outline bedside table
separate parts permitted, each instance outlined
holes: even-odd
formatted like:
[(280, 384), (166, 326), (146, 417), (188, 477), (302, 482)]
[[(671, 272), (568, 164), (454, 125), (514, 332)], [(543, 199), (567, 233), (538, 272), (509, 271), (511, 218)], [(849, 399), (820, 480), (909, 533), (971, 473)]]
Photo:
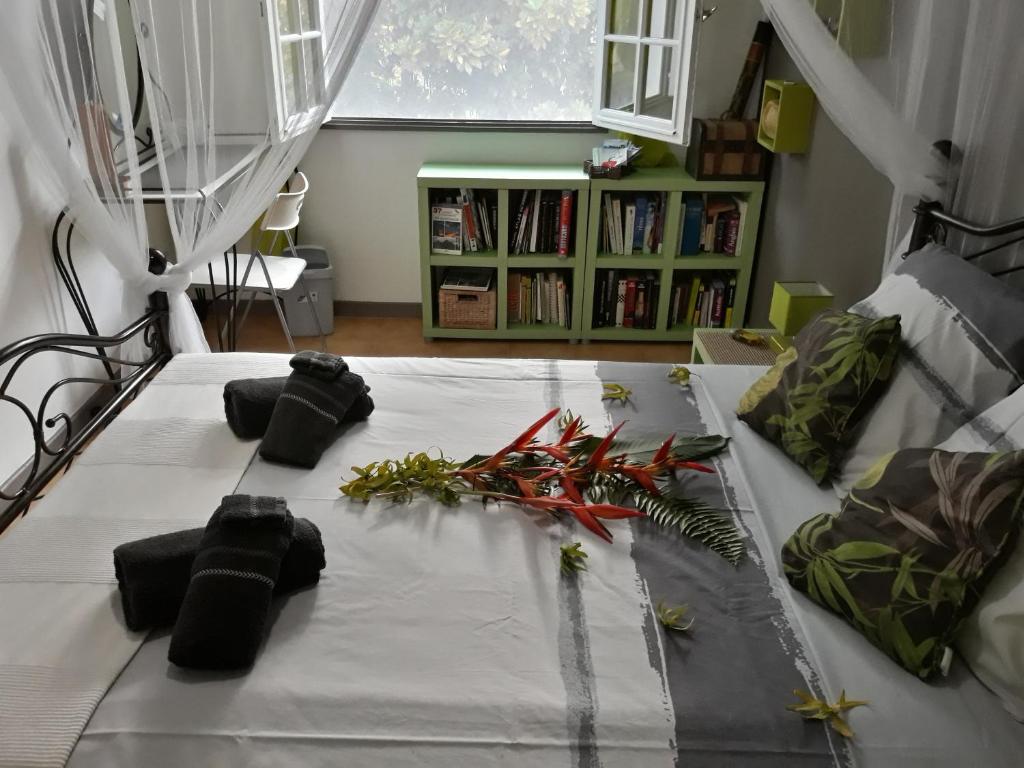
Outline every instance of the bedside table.
[(769, 366), (774, 365), (778, 352), (768, 339), (779, 334), (776, 329), (745, 329), (763, 337), (766, 341), (765, 346), (752, 346), (746, 345), (731, 338), (732, 329), (708, 328), (696, 328), (693, 333), (691, 363), (696, 364), (735, 365), (760, 365)]

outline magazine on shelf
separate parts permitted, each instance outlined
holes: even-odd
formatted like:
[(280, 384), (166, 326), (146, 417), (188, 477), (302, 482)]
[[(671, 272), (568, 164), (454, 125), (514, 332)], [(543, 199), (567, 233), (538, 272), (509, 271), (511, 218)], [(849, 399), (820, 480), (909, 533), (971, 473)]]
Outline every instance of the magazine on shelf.
[(431, 206), (431, 248), (434, 253), (457, 255), (462, 254), (463, 232), (463, 210), (461, 205), (451, 204), (439, 204)]
[(474, 291), (484, 292), (490, 288), (493, 270), (486, 268), (449, 268), (444, 273), (441, 288), (449, 290)]

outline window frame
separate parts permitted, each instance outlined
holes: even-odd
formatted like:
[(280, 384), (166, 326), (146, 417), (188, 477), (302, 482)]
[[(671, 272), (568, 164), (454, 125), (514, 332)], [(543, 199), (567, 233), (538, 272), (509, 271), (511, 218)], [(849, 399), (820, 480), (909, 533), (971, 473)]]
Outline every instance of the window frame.
[[(326, 86), (323, 62), (326, 56), (323, 45), (323, 0), (286, 0), (292, 19), (292, 26), (297, 32), (283, 32), (279, 10), (279, 0), (261, 0), (260, 7), (266, 30), (264, 58), (267, 81), (268, 108), (270, 113), (274, 138), (279, 144), (320, 126), (317, 116), (326, 96)], [(286, 80), (289, 73), (285, 73), (282, 51), (285, 45), (293, 46), (297, 52), (303, 91), (295, 97), (301, 100), (301, 108), (290, 112), (287, 107)], [(319, 50), (320, 66), (311, 66), (307, 59), (307, 44), (315, 40)], [(299, 4), (307, 4), (311, 12), (308, 30), (303, 28)], [(309, 104), (309, 93), (315, 92), (317, 104)]]
[[(597, 126), (687, 146), (690, 140), (693, 97), (702, 0), (665, 0), (676, 3), (676, 29), (662, 38), (642, 34), (649, 26), (653, 0), (634, 0), (640, 11), (635, 34), (612, 33), (611, 28), (613, 6), (617, 0), (598, 0), (598, 38), (595, 55), (592, 121)], [(666, 119), (640, 113), (644, 106), (643, 92), (646, 87), (648, 57), (643, 56), (653, 45), (674, 51), (669, 81), (674, 74), (676, 86), (673, 94), (672, 116)], [(636, 45), (633, 75), (632, 113), (605, 106), (609, 47), (614, 43)]]

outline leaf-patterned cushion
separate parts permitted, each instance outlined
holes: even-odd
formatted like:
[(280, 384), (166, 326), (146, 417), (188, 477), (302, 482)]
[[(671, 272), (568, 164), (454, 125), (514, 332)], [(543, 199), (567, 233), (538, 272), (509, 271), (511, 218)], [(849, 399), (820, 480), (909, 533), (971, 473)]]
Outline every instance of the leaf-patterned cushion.
[(925, 679), (938, 671), (959, 627), (977, 603), (986, 584), (1013, 549), (1021, 524), (1021, 509), (1024, 498), (1024, 451), (997, 453), (955, 453), (932, 449), (906, 449), (884, 457), (857, 483), (844, 502), (839, 515), (821, 514), (803, 523), (782, 548), (784, 571), (792, 586), (839, 615), (906, 669)]
[(828, 311), (821, 314), (797, 335), (791, 348), (778, 357), (775, 365), (748, 390), (741, 400), (736, 415), (764, 437), (777, 444), (819, 484), (834, 472), (859, 423), (882, 395), (890, 379), (900, 340), (900, 317), (896, 315), (875, 320), (851, 313)]

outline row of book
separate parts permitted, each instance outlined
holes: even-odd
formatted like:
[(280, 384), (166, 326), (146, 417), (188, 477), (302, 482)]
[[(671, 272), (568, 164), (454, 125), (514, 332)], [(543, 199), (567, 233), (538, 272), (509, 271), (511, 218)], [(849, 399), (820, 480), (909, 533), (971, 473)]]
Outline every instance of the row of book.
[(433, 202), (431, 206), (431, 248), (434, 253), (457, 255), (467, 252), (475, 252), (496, 249), (498, 227), (497, 222), (497, 205), (495, 199), (477, 199), (472, 189), (460, 188), (460, 193), (454, 200), (450, 197), (441, 202)]
[(572, 304), (571, 287), (563, 274), (555, 271), (544, 272), (540, 271), (532, 272), (509, 270), (507, 288), (507, 308), (509, 324), (548, 324), (568, 328), (572, 326)]
[(517, 213), (510, 231), (509, 254), (537, 253), (553, 254), (566, 258), (570, 251), (573, 225), (574, 195), (573, 190), (524, 190), (516, 209)]
[(640, 273), (609, 269), (598, 271), (594, 299), (593, 327), (617, 327), (651, 329), (656, 327), (661, 280), (659, 272), (650, 272)]
[(733, 274), (698, 273), (692, 275), (684, 274), (684, 277), (673, 284), (669, 314), (669, 328), (680, 325), (715, 328), (732, 327), (732, 322), (738, 282)]
[(747, 202), (744, 198), (725, 195), (693, 194), (684, 195), (679, 255), (697, 255), (703, 252), (730, 255), (741, 253), (743, 246), (742, 238), (743, 224), (747, 210)]
[(643, 194), (629, 195), (614, 193), (604, 193), (602, 209), (602, 230), (601, 251), (605, 253), (625, 255), (662, 253), (666, 201), (667, 195), (662, 192), (649, 197)]

